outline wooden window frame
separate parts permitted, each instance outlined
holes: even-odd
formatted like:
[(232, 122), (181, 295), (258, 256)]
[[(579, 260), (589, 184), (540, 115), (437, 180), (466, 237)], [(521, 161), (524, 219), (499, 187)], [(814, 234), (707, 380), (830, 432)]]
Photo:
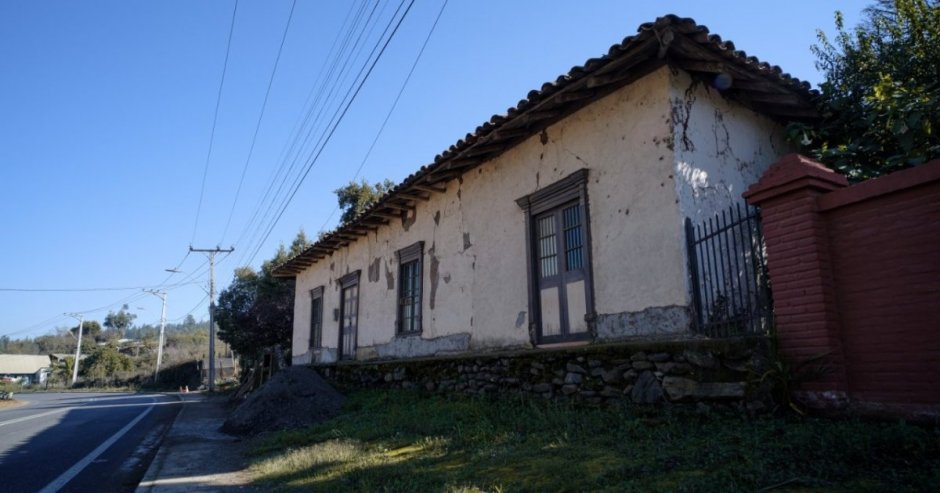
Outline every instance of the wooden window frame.
[[(323, 313), (324, 305), (323, 301), (324, 291), (324, 286), (320, 286), (310, 291), (311, 305), (309, 347), (311, 349), (322, 349), (323, 320)], [(319, 311), (316, 310), (316, 301), (319, 300)]]
[[(525, 227), (526, 257), (530, 339), (533, 345), (561, 342), (586, 340), (593, 337), (595, 330), (594, 321), (596, 317), (594, 301), (593, 271), (591, 249), (592, 244), (590, 213), (587, 188), (589, 172), (587, 168), (582, 168), (562, 179), (515, 201), (525, 213)], [(539, 279), (536, 222), (537, 217), (547, 212), (555, 210), (575, 201), (581, 205), (583, 214), (582, 223), (584, 228), (583, 255), (583, 265), (585, 286), (587, 331), (583, 333), (543, 337), (541, 333), (541, 310), (538, 290)], [(566, 253), (559, 250), (558, 255), (562, 258)], [(562, 316), (567, 316), (567, 306), (565, 306)]]
[[(356, 270), (338, 279), (337, 282), (340, 288), (340, 295), (338, 329), (338, 350), (337, 352), (339, 360), (354, 360), (356, 357), (355, 351), (358, 347), (359, 308), (361, 299), (361, 290), (360, 280), (361, 270)], [(355, 307), (356, 309), (356, 325), (353, 333), (352, 344), (353, 354), (345, 354), (343, 343), (343, 326), (346, 315), (346, 300), (344, 294), (345, 290), (353, 286), (357, 286)]]
[[(423, 283), (423, 264), (424, 242), (419, 241), (396, 252), (398, 260), (398, 278), (396, 300), (396, 316), (395, 327), (397, 336), (407, 336), (418, 335), (422, 333)], [(416, 270), (417, 294), (416, 299), (412, 301), (414, 327), (409, 329), (403, 327), (404, 318), (403, 313), (405, 307), (404, 290), (405, 277), (403, 268), (410, 263), (416, 263)]]

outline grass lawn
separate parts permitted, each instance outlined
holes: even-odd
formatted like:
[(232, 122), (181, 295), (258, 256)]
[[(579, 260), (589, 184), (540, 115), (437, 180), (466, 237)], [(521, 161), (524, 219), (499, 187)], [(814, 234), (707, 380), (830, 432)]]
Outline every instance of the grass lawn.
[(719, 413), (705, 415), (624, 405), (620, 408), (592, 408), (520, 398), (493, 400), (453, 396), (430, 396), (415, 392), (370, 390), (352, 393), (341, 416), (314, 428), (277, 433), (257, 441), (251, 471), (257, 483), (267, 490), (288, 491), (704, 491), (934, 491), (940, 484), (940, 430), (906, 424), (769, 417), (751, 419)]

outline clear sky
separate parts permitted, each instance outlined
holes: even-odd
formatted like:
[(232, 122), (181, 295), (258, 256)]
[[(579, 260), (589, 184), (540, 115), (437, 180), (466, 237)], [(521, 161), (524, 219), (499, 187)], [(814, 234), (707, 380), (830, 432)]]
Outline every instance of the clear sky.
[[(402, 16), (399, 1), (349, 0), (239, 0), (224, 0), (76, 1), (2, 0), (0, 8), (0, 336), (33, 337), (76, 322), (61, 314), (78, 311), (97, 321), (126, 302), (140, 323), (159, 323), (160, 299), (140, 291), (143, 286), (168, 290), (168, 320), (178, 321), (191, 311), (197, 319), (207, 318), (207, 268), (205, 255), (187, 254), (188, 248), (235, 247), (234, 254), (218, 257), (218, 288), (227, 286), (237, 265), (257, 266), (302, 229), (311, 237), (336, 225), (334, 190), (352, 179), (362, 164), (360, 176), (374, 182), (387, 178), (398, 182), (495, 114), (501, 114), (533, 90), (635, 33), (638, 26), (668, 13), (691, 17), (740, 49), (817, 86), (821, 79), (810, 51), (818, 29), (834, 33), (833, 11), (842, 10), (848, 26), (855, 25), (868, 1), (753, 1), (449, 0), (431, 38), (371, 154), (367, 155), (445, 1), (416, 0), (328, 142), (321, 139), (337, 106), (381, 38), (383, 28)], [(355, 19), (367, 27), (353, 55), (344, 57), (348, 75), (337, 84), (321, 84), (333, 48)], [(289, 203), (290, 185), (309, 165), (309, 171)]]

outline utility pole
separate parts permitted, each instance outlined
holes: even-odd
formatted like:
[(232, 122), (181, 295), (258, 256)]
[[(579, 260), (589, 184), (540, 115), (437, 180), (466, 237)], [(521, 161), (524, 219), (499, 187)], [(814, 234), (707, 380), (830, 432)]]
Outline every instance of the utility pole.
[(206, 253), (209, 259), (210, 264), (209, 321), (210, 336), (209, 341), (209, 361), (208, 390), (212, 393), (215, 389), (215, 349), (216, 329), (214, 321), (215, 297), (214, 268), (214, 259), (216, 254), (221, 253), (230, 253), (234, 251), (234, 248), (224, 249), (219, 248), (218, 246), (212, 249), (196, 249), (190, 246), (190, 252), (195, 252)]
[(145, 289), (145, 291), (158, 297), (162, 300), (161, 322), (159, 336), (157, 361), (154, 373), (154, 383), (158, 382), (159, 371), (161, 366), (164, 343), (164, 336), (166, 316), (166, 303), (167, 293), (164, 291), (160, 291)]
[(76, 384), (81, 352), (81, 345), (83, 333), (83, 314), (67, 313), (65, 315), (79, 320), (77, 343), (75, 359), (73, 366), (73, 372), (71, 385), (73, 386)]

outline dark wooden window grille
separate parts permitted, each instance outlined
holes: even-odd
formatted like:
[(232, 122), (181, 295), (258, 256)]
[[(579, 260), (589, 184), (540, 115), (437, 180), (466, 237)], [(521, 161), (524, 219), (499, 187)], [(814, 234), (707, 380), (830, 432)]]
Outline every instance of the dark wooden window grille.
[(422, 327), (421, 320), (422, 276), (423, 242), (418, 242), (397, 252), (399, 263), (399, 273), (397, 313), (396, 327), (399, 334), (421, 333)]
[(566, 270), (571, 271), (583, 268), (583, 236), (581, 220), (581, 208), (579, 204), (576, 204), (563, 209), (564, 227), (566, 255)]
[(339, 282), (341, 288), (340, 295), (340, 338), (339, 345), (340, 359), (354, 359), (356, 355), (358, 319), (359, 293), (359, 277), (361, 271), (358, 270), (341, 278)]
[(536, 344), (586, 339), (590, 337), (590, 324), (594, 317), (593, 291), (590, 255), (589, 209), (587, 195), (588, 169), (583, 169), (516, 201), (526, 214), (527, 260), (529, 268), (528, 281), (530, 332)]
[(309, 344), (310, 348), (318, 349), (322, 347), (322, 332), (323, 310), (323, 295), (324, 289), (322, 286), (310, 291), (311, 297), (311, 313), (310, 336)]
[(538, 241), (538, 250), (541, 276), (544, 278), (554, 276), (558, 274), (555, 226), (554, 216), (550, 215), (537, 219)]

